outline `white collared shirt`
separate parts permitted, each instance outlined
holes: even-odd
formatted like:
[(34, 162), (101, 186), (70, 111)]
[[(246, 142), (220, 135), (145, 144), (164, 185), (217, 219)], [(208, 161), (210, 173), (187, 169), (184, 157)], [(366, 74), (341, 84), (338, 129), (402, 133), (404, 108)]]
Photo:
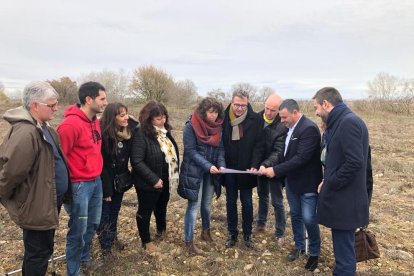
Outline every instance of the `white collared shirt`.
[(287, 149), (290, 141), (291, 139), (292, 134), (294, 130), (301, 118), (302, 118), (303, 114), (302, 114), (297, 122), (290, 128), (289, 129), (289, 130), (286, 137), (285, 143), (285, 147), (284, 156), (286, 156)]

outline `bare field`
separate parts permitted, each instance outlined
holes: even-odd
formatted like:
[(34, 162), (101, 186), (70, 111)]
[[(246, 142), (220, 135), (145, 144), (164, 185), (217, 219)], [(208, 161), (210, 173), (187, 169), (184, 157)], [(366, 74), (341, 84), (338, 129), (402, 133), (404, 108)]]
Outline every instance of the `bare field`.
[[(125, 195), (119, 222), (119, 238), (129, 244), (123, 252), (115, 252), (117, 260), (108, 267), (96, 273), (96, 275), (313, 275), (331, 275), (331, 269), (334, 263), (330, 233), (329, 229), (321, 227), (322, 242), (321, 263), (314, 273), (306, 272), (303, 268), (306, 258), (291, 263), (287, 261), (287, 255), (293, 246), (289, 216), (287, 223), (287, 243), (280, 249), (273, 240), (274, 227), (270, 227), (266, 233), (254, 236), (256, 246), (254, 250), (247, 250), (241, 241), (232, 249), (225, 249), (226, 228), (225, 192), (218, 200), (213, 200), (212, 221), (212, 228), (215, 244), (211, 246), (199, 240), (200, 221), (197, 225), (195, 242), (207, 253), (206, 257), (189, 257), (185, 252), (183, 239), (184, 215), (187, 201), (181, 199), (173, 189), (168, 210), (167, 225), (168, 236), (165, 240), (157, 242), (161, 250), (160, 255), (154, 257), (146, 256), (141, 247), (135, 221), (135, 214), (137, 207), (136, 192), (132, 189)], [(372, 150), (374, 177), (374, 190), (371, 208), (371, 220), (370, 229), (375, 231), (382, 258), (358, 264), (358, 275), (414, 275), (414, 241), (413, 237), (414, 225), (413, 201), (414, 197), (414, 149), (413, 145), (414, 127), (414, 117), (390, 114), (361, 114), (368, 126)], [(9, 218), (5, 208), (0, 206), (0, 274), (20, 268), (23, 253), (22, 232)], [(190, 109), (170, 108), (169, 112), (175, 129), (173, 133), (178, 142), (182, 147), (182, 125), (190, 113)], [(67, 215), (62, 210), (60, 226), (56, 233), (55, 256), (64, 255)], [(0, 119), (0, 136), (1, 142), (9, 127), (8, 123)], [(65, 262), (61, 260), (57, 262), (57, 271), (59, 275), (65, 275)], [(94, 257), (99, 258), (99, 246), (95, 238), (93, 249)], [(0, 104), (0, 115), (13, 106), (12, 104)], [(55, 127), (62, 118), (63, 107), (60, 108), (57, 118), (52, 123)], [(138, 115), (138, 108), (130, 105), (130, 113)], [(273, 210), (269, 214), (269, 226), (274, 224)], [(257, 209), (257, 194), (254, 193), (255, 213)], [(311, 114), (307, 114), (319, 124), (319, 120)]]

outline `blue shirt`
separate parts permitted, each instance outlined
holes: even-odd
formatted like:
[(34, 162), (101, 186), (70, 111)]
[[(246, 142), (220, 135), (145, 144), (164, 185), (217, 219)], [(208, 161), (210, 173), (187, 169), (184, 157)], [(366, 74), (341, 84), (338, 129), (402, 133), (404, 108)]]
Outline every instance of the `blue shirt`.
[(68, 188), (68, 173), (67, 168), (63, 159), (63, 158), (58, 150), (56, 145), (46, 125), (47, 124), (42, 124), (42, 130), (45, 138), (47, 142), (49, 142), (52, 146), (54, 154), (55, 168), (55, 176), (56, 192), (58, 197), (64, 195), (66, 192)]

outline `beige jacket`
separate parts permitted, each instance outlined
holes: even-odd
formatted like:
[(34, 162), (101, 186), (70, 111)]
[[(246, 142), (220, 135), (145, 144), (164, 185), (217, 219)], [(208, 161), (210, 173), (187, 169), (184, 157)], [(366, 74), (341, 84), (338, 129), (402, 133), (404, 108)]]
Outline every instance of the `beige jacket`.
[[(12, 220), (22, 228), (34, 230), (47, 230), (56, 228), (58, 225), (58, 215), (56, 199), (56, 187), (54, 177), (54, 156), (52, 146), (45, 140), (41, 128), (26, 109), (20, 107), (6, 111), (3, 118), (11, 124), (11, 128), (4, 138), (4, 140), (0, 147), (0, 201), (6, 208)], [(61, 148), (57, 133), (49, 126), (50, 132), (58, 148)]]

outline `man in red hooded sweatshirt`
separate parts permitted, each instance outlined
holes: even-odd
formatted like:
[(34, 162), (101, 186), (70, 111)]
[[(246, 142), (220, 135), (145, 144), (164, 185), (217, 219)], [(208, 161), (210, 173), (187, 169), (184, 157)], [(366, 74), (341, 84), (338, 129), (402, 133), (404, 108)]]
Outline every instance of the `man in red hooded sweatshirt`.
[(102, 112), (107, 104), (105, 88), (100, 84), (96, 82), (88, 82), (81, 85), (79, 89), (79, 95), (80, 105), (75, 104), (67, 108), (64, 114), (64, 119), (58, 128), (58, 133), (60, 137), (62, 145), (62, 149), (66, 156), (70, 174), (71, 185), (73, 193), (73, 202), (64, 206), (70, 218), (66, 245), (67, 275), (79, 275), (81, 266), (83, 270), (90, 270), (92, 266), (90, 252), (90, 247), (94, 233), (99, 225), (100, 221), (102, 205), (102, 185), (100, 177), (103, 165), (103, 160), (101, 154), (101, 134), (99, 122), (95, 115)]

